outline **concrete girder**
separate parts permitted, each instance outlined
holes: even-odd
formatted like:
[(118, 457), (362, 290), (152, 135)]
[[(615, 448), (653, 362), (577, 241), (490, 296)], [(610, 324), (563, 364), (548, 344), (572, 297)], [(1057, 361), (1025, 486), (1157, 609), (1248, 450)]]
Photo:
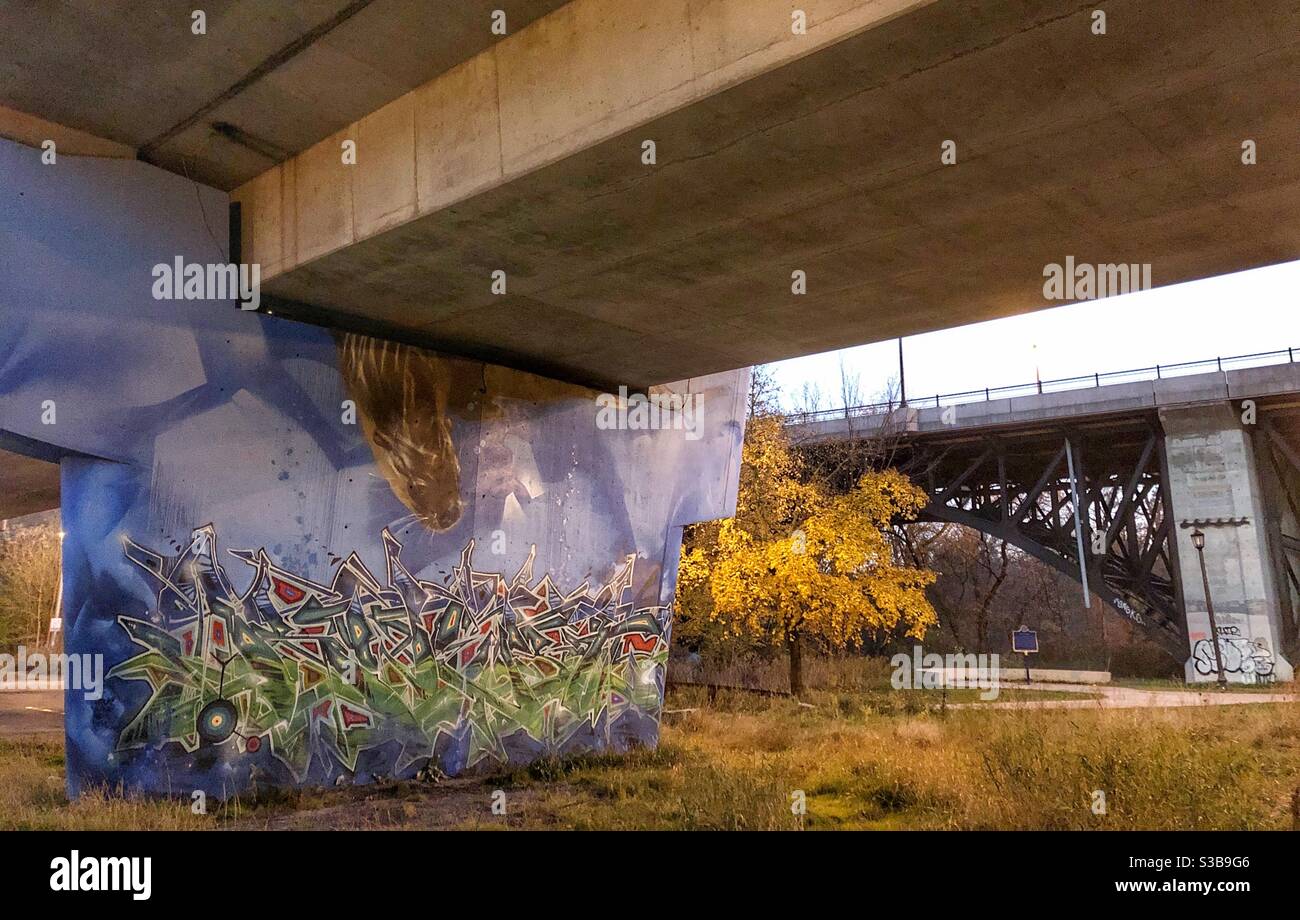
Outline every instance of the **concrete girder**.
[[(426, 0), (298, 0), (270, 3), (259, 0), (231, 0), (206, 7), (206, 35), (192, 34), (191, 17), (196, 5), (185, 0), (97, 0), (93, 3), (12, 3), (0, 7), (0, 104), (139, 150), (148, 162), (227, 191), (499, 41), (491, 29), (493, 11), (503, 10), (509, 30), (518, 30), (562, 5), (565, 0), (457, 0), (453, 3), (431, 3)], [(26, 142), (0, 112), (0, 136)]]
[[(244, 258), (260, 262), (279, 313), (330, 325), (349, 325), (580, 380), (646, 384), (1042, 308), (1045, 264), (1151, 262), (1155, 284), (1170, 284), (1300, 256), (1300, 141), (1289, 127), (1300, 100), (1300, 13), (1285, 4), (1184, 5), (1124, 2), (1110, 6), (1108, 35), (1091, 34), (1091, 8), (1061, 1), (983, 6), (949, 0), (921, 3), (838, 0), (808, 4), (809, 35), (792, 35), (788, 3), (577, 0), (235, 191), (243, 211)], [(1268, 152), (1255, 167), (1240, 163), (1244, 138)], [(343, 166), (338, 147), (349, 137), (360, 144), (357, 166)], [(809, 273), (809, 295), (792, 296), (789, 277), (796, 268)], [(958, 142), (958, 165), (940, 165), (943, 140)], [(641, 165), (641, 143), (656, 140), (658, 165)], [(489, 275), (508, 272), (508, 295), (494, 296)]]

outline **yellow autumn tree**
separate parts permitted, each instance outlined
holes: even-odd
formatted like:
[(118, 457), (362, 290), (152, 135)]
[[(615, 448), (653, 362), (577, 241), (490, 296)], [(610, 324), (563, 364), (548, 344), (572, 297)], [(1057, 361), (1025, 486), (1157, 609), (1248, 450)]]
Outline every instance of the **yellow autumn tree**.
[(689, 632), (703, 633), (710, 626), (728, 635), (748, 637), (784, 646), (789, 654), (791, 692), (802, 693), (802, 648), (807, 641), (835, 651), (858, 646), (865, 636), (901, 632), (919, 638), (938, 620), (924, 593), (935, 574), (899, 563), (886, 531), (895, 520), (911, 520), (926, 502), (926, 494), (894, 470), (868, 472), (848, 494), (832, 495), (808, 480), (798, 455), (791, 449), (780, 416), (764, 415), (751, 418), (746, 435), (735, 518), (700, 526), (689, 534), (679, 569), (679, 611)]

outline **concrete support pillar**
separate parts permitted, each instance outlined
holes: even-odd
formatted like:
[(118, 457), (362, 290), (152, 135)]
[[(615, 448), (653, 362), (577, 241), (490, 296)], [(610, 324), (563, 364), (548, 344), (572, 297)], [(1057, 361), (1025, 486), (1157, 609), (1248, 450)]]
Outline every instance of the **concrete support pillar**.
[(1225, 404), (1160, 410), (1165, 433), (1169, 476), (1168, 490), (1173, 513), (1190, 648), (1185, 670), (1188, 682), (1211, 682), (1218, 677), (1198, 553), (1191, 543), (1191, 522), (1198, 521), (1206, 536), (1204, 554), (1226, 676), (1231, 682), (1252, 683), (1270, 680), (1291, 680), (1294, 672), (1282, 652), (1282, 622), (1260, 474), (1252, 441), (1233, 405)]
[(1253, 433), (1252, 444), (1256, 454), (1257, 470), (1262, 485), (1275, 586), (1279, 601), (1284, 656), (1293, 661), (1300, 647), (1297, 643), (1297, 612), (1300, 608), (1300, 581), (1297, 577), (1297, 554), (1289, 537), (1300, 532), (1300, 508), (1295, 497), (1300, 496), (1300, 473), (1287, 455), (1272, 444), (1270, 434), (1264, 427), (1273, 425), (1266, 415)]
[[(229, 796), (256, 786), (327, 786), (435, 771), (451, 775), (579, 751), (618, 750), (657, 742), (682, 527), (734, 514), (749, 371), (715, 374), (628, 396), (247, 311), (204, 286), (225, 261), (227, 197), (142, 164), (60, 158), (58, 168), (41, 166), (38, 152), (0, 141), (0, 175), (20, 190), (0, 224), (0, 445), (61, 463), (67, 652), (98, 679), (68, 683), (65, 702), (69, 791), (101, 785), (162, 794)], [(191, 296), (173, 297), (154, 280), (174, 263), (198, 267)]]

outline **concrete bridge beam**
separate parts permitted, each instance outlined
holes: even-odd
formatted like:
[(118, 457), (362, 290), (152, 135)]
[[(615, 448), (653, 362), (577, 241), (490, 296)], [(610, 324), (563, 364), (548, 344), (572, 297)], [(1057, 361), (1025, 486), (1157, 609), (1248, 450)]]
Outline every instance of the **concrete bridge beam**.
[[(1072, 260), (1099, 265), (1142, 263), (1154, 284), (1169, 284), (1294, 258), (1300, 159), (1290, 124), (1300, 86), (1295, 9), (1264, 15), (1244, 0), (1218, 5), (1123, 0), (1108, 7), (1108, 34), (1093, 34), (1092, 9), (1067, 0), (1027, 4), (972, 4), (955, 0), (809, 0), (806, 35), (798, 32), (784, 0), (575, 0), (238, 187), (247, 259), (261, 263), (278, 315), (386, 334), (582, 382), (606, 383), (611, 362), (644, 385), (1003, 316), (1064, 302), (1044, 286), (1044, 270)], [(1240, 164), (1244, 137), (1270, 152), (1258, 167)], [(355, 166), (339, 156), (347, 139), (358, 144)], [(791, 292), (796, 270), (808, 278), (807, 294)], [(492, 290), (494, 271), (508, 275), (508, 291)], [(959, 149), (955, 165), (941, 160), (948, 140)], [(642, 160), (645, 141), (657, 144), (655, 161)], [(535, 319), (526, 329), (513, 320), (523, 311)]]
[[(266, 280), (416, 218), (448, 208), (753, 77), (793, 61), (932, 0), (809, 0), (801, 5), (807, 19), (806, 33), (795, 33), (791, 5), (783, 0), (664, 0), (650, 5), (636, 0), (574, 0), (548, 16), (256, 178), (232, 194), (245, 208), (247, 257), (262, 264)], [(339, 149), (345, 139), (355, 140), (359, 154), (354, 164), (344, 164)]]

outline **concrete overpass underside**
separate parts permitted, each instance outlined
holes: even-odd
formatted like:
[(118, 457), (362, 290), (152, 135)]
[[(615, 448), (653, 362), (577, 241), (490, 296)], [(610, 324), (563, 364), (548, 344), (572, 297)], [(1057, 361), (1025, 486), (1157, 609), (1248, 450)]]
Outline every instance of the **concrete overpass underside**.
[[(80, 136), (58, 149), (90, 155), (132, 156), (227, 191), (485, 49), (498, 39), (485, 26), (494, 10), (503, 10), (510, 28), (519, 29), (561, 6), (566, 0), (466, 0), (435, 4), (420, 0), (305, 0), (271, 3), (237, 0), (206, 6), (205, 35), (192, 32), (193, 3), (183, 0), (96, 0), (92, 3), (13, 3), (0, 8), (0, 106), (103, 139), (92, 147)], [(30, 142), (52, 135), (10, 112), (0, 111), (0, 135)]]
[[(1300, 12), (1293, 3), (1108, 3), (1106, 35), (1093, 34), (1093, 5), (1048, 0), (991, 5), (953, 0), (822, 0), (806, 3), (808, 34), (792, 34), (789, 5), (771, 0), (670, 0), (650, 6), (625, 0), (471, 0), (437, 12), (414, 0), (327, 0), (276, 6), (237, 2), (209, 11), (208, 36), (189, 35), (191, 4), (108, 1), (90, 7), (11, 4), (0, 15), (0, 133), (33, 145), (52, 135), (65, 153), (139, 158), (230, 192), (242, 206), (243, 259), (263, 263), (269, 300), (283, 316), (372, 332), (584, 382), (641, 385), (1041, 308), (1043, 266), (1067, 258), (1100, 263), (1150, 262), (1158, 285), (1300, 257), (1300, 139), (1291, 128), (1300, 95)], [(57, 470), (10, 458), (0, 468), (5, 516), (57, 502)], [(358, 141), (358, 164), (344, 168), (337, 149), (346, 138)], [(508, 37), (486, 28), (494, 9), (507, 12)], [(488, 275), (507, 271), (508, 294), (492, 295)], [(1241, 164), (1243, 140), (1257, 142), (1259, 165)], [(939, 162), (943, 141), (956, 142), (956, 166)], [(793, 271), (807, 272), (808, 294), (791, 293)], [(657, 164), (642, 165), (642, 141), (656, 141)]]
[[(1091, 34), (1093, 4), (1072, 2), (814, 3), (808, 36), (791, 36), (789, 3), (577, 0), (417, 91), (240, 188), (246, 256), (263, 263), (285, 316), (376, 331), (583, 381), (646, 384), (1003, 316), (1044, 306), (1044, 265), (1064, 262), (1151, 263), (1154, 284), (1169, 284), (1300, 257), (1300, 138), (1292, 128), (1300, 96), (1300, 10), (1290, 3), (1107, 3), (1107, 35)], [(360, 137), (358, 166), (339, 164), (340, 138)], [(492, 294), (489, 274), (508, 272), (508, 295)], [(1258, 144), (1259, 165), (1242, 165), (1242, 143)], [(957, 165), (940, 164), (943, 141), (956, 142)], [(808, 295), (792, 295), (791, 275), (807, 272)], [(640, 162), (645, 140), (657, 144), (657, 165)]]
[(55, 463), (32, 458), (0, 449), (0, 520), (5, 520), (39, 512), (58, 508), (60, 504), (59, 466)]
[[(209, 11), (206, 36), (189, 34), (191, 4), (107, 2), (91, 6), (8, 5), (0, 21), (0, 134), (34, 144), (62, 128), (69, 151), (136, 157), (229, 192), (241, 208), (241, 259), (261, 263), (267, 302), (278, 315), (387, 336), (584, 383), (647, 385), (1042, 308), (1044, 265), (1150, 263), (1154, 284), (1175, 283), (1300, 257), (1300, 139), (1291, 128), (1300, 99), (1300, 11), (1293, 2), (1122, 0), (1106, 4), (1105, 34), (1095, 34), (1094, 5), (1070, 0), (807, 0), (807, 34), (796, 34), (786, 0), (473, 0), (435, 9), (417, 0), (316, 0), (275, 6), (240, 1)], [(493, 10), (507, 12), (508, 35), (491, 33)], [(1243, 141), (1257, 144), (1258, 165), (1242, 164)], [(791, 293), (793, 272), (807, 273), (807, 295)], [(343, 141), (357, 142), (356, 165), (342, 163)], [(507, 272), (507, 294), (492, 292), (492, 272)], [(944, 141), (955, 143), (955, 165), (940, 162)], [(656, 142), (656, 163), (641, 162), (646, 140)]]

